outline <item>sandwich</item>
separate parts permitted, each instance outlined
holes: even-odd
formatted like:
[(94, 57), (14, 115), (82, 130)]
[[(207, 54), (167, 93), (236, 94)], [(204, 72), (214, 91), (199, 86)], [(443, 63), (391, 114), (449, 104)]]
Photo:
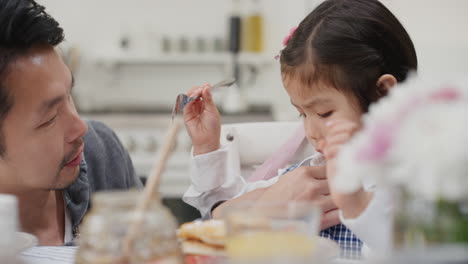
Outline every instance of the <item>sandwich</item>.
[(182, 244), (182, 250), (185, 255), (201, 256), (224, 257), (225, 255), (225, 243), (226, 233), (224, 221), (218, 220), (199, 221), (189, 222), (181, 225), (178, 231), (178, 236)]

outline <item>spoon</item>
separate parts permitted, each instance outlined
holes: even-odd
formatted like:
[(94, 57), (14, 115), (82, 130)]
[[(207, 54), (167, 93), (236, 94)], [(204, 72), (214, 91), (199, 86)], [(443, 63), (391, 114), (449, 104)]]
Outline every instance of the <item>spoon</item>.
[[(185, 94), (178, 94), (176, 98), (176, 102), (173, 108), (172, 113), (172, 119), (180, 112), (184, 109), (187, 104), (199, 98), (201, 96), (198, 96), (190, 97)], [(229, 78), (215, 84), (211, 87), (212, 92), (216, 89), (223, 87), (228, 87), (235, 83), (236, 80), (233, 78)]]

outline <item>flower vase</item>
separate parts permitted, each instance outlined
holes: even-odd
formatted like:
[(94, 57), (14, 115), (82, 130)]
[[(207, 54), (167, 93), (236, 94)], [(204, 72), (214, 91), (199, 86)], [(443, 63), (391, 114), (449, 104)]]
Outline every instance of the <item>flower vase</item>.
[(461, 244), (468, 245), (468, 200), (460, 201), (454, 201), (441, 198), (430, 200), (413, 194), (402, 188), (399, 197), (400, 197), (398, 205), (396, 209), (394, 225), (394, 245), (396, 249), (420, 248), (446, 245), (453, 244)]

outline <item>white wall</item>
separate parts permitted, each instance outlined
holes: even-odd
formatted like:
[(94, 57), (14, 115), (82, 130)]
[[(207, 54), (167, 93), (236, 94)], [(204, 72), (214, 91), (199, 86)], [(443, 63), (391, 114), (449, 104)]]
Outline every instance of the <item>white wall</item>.
[[(175, 94), (186, 90), (191, 86), (207, 82), (214, 82), (227, 74), (223, 68), (216, 65), (200, 67), (186, 66), (132, 66), (109, 69), (95, 66), (95, 56), (104, 56), (116, 53), (119, 49), (119, 37), (128, 31), (137, 43), (137, 50), (148, 50), (148, 43), (155, 44), (146, 54), (158, 53), (161, 36), (168, 36), (177, 39), (183, 36), (190, 38), (201, 36), (209, 39), (219, 36), (226, 38), (227, 32), (227, 16), (231, 9), (231, 2), (226, 0), (201, 0), (197, 1), (181, 0), (137, 0), (133, 1), (119, 0), (82, 0), (78, 1), (62, 0), (41, 0), (47, 9), (64, 27), (69, 44), (78, 45), (84, 58), (78, 77), (77, 90), (78, 104), (82, 106), (97, 107), (109, 101), (118, 101), (145, 104), (158, 104), (164, 106), (171, 105)], [(265, 25), (266, 45), (265, 58), (271, 58), (270, 66), (261, 75), (255, 88), (244, 87), (253, 102), (270, 102), (263, 94), (274, 90), (282, 92), (277, 66), (273, 58), (280, 51), (283, 34), (304, 15), (304, 0), (283, 1), (279, 0), (264, 0)]]
[[(68, 43), (79, 46), (83, 57), (82, 67), (78, 74), (78, 102), (83, 108), (101, 106), (111, 101), (125, 103), (170, 106), (176, 93), (187, 90), (190, 86), (207, 82), (214, 82), (226, 74), (225, 69), (218, 66), (130, 66), (110, 68), (95, 65), (96, 56), (110, 55), (118, 51), (119, 39), (123, 33), (132, 32), (131, 36), (137, 41), (136, 50), (151, 55), (157, 54), (161, 36), (171, 36), (178, 39), (182, 35), (191, 38), (199, 36), (210, 38), (217, 36), (226, 37), (226, 16), (230, 13), (231, 2), (227, 0), (100, 0), (40, 0), (65, 29)], [(420, 75), (441, 75), (459, 73), (468, 74), (468, 35), (465, 28), (468, 24), (468, 0), (382, 0), (401, 21), (407, 29), (415, 44), (419, 59)], [(281, 48), (282, 39), (293, 25), (297, 24), (320, 0), (263, 0), (266, 31), (266, 43), (265, 58), (273, 57)], [(263, 67), (255, 87), (244, 87), (249, 100), (254, 103), (274, 103), (282, 119), (295, 116), (280, 82), (278, 63), (272, 59), (269, 66)]]
[(464, 0), (384, 0), (384, 2), (389, 8), (401, 21), (414, 41), (419, 61), (419, 74), (438, 76), (436, 75), (468, 74), (468, 34), (466, 29), (468, 25), (468, 1)]

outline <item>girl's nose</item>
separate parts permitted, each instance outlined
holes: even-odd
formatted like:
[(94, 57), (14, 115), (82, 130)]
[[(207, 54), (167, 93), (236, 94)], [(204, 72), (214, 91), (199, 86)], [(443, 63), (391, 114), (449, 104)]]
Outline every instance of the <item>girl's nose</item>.
[(322, 139), (321, 139), (317, 141), (316, 150), (318, 152), (319, 152), (323, 154), (323, 151), (326, 145), (326, 141)]

